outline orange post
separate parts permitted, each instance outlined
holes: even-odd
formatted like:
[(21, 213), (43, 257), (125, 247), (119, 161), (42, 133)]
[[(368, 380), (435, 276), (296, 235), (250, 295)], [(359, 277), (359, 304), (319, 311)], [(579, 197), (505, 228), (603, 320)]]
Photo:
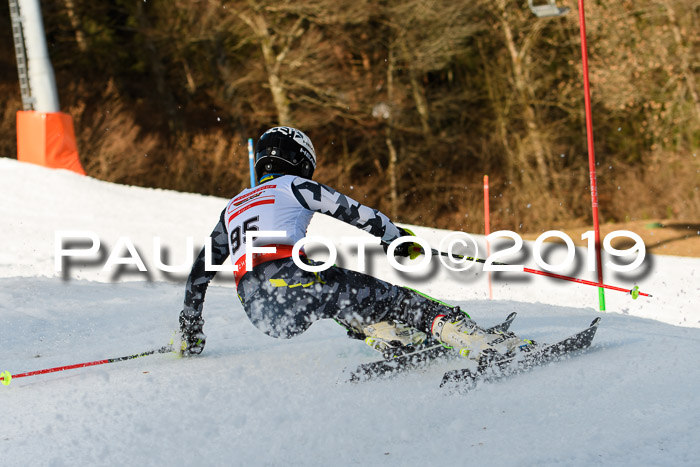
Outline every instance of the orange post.
[(70, 170), (82, 175), (86, 175), (79, 159), (73, 123), (71, 116), (61, 112), (17, 111), (17, 160), (27, 162), (51, 168), (60, 168)]
[[(485, 230), (485, 234), (487, 237), (490, 233), (490, 216), (489, 193), (489, 188), (488, 175), (484, 175), (484, 208)], [(492, 285), (491, 272), (488, 272), (488, 278), (489, 298), (493, 300)], [(486, 240), (487, 258), (490, 256), (490, 245), (488, 239)]]

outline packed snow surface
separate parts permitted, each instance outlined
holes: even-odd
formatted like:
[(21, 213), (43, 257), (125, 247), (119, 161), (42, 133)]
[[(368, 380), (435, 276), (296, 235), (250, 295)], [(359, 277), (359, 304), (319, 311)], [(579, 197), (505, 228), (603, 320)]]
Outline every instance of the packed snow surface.
[[(246, 318), (227, 273), (221, 273), (208, 292), (204, 312), (207, 345), (202, 356), (182, 359), (171, 353), (13, 380), (9, 386), (0, 386), (0, 455), (3, 465), (377, 465), (700, 465), (700, 377), (697, 364), (700, 346), (700, 259), (648, 256), (637, 272), (606, 274), (606, 282), (629, 289), (635, 284), (655, 297), (635, 300), (622, 292), (606, 291), (607, 313), (599, 313), (597, 288), (515, 272), (494, 277), (493, 300), (489, 300), (486, 275), (478, 264), (463, 273), (450, 272), (433, 259), (426, 272), (399, 274), (390, 267), (381, 249), (371, 250), (364, 270), (392, 282), (410, 286), (461, 307), (483, 326), (493, 325), (515, 310), (519, 314), (511, 329), (537, 341), (552, 342), (586, 327), (597, 315), (603, 318), (592, 348), (584, 354), (462, 393), (438, 388), (442, 373), (463, 363), (446, 361), (407, 375), (356, 384), (346, 382), (348, 370), (379, 355), (360, 341), (347, 339), (342, 328), (331, 321), (317, 322), (301, 337), (278, 341), (259, 332)], [(189, 263), (215, 224), (226, 199), (110, 184), (59, 170), (49, 170), (0, 158), (0, 370), (16, 373), (132, 355), (168, 344), (177, 326)], [(315, 215), (309, 233), (333, 239), (361, 233), (333, 219)], [(68, 258), (56, 272), (56, 248), (88, 248), (92, 242), (84, 232), (93, 232), (101, 247), (87, 258)], [(586, 251), (576, 250), (577, 264), (561, 274), (596, 280), (585, 267)], [(338, 264), (357, 270), (357, 249), (339, 244)], [(450, 232), (418, 227), (414, 231), (436, 248)], [(522, 252), (499, 259), (534, 267), (531, 243)], [(78, 243), (55, 242), (59, 231), (79, 232)], [(157, 259), (168, 265), (183, 265), (180, 272), (159, 272)], [(566, 252), (553, 246), (546, 258), (553, 265)], [(148, 271), (140, 272), (134, 264), (118, 265), (135, 259), (129, 244)], [(308, 252), (319, 260), (328, 255), (322, 249)], [(483, 251), (484, 238), (474, 235)]]

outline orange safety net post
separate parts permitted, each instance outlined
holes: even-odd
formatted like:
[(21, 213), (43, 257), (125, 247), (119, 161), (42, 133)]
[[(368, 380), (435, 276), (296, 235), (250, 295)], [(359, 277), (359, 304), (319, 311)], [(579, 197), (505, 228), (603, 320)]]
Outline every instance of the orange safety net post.
[(82, 175), (86, 175), (79, 159), (73, 123), (71, 116), (61, 112), (17, 111), (17, 159), (24, 162), (28, 162), (51, 168), (60, 168), (70, 170)]

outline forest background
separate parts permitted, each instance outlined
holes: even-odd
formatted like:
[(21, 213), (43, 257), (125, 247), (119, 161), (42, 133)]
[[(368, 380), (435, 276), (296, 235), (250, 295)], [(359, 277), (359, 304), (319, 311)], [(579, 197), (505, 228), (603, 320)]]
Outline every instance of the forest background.
[[(574, 0), (559, 1), (572, 11), (558, 18), (536, 18), (523, 0), (297, 0), (142, 0), (43, 0), (42, 10), (62, 108), (74, 118), (81, 160), (89, 176), (114, 182), (230, 197), (249, 185), (247, 140), (278, 124), (296, 126), (312, 137), (320, 162), (314, 178), (386, 213), (397, 221), (474, 232), (484, 231), (482, 177), (488, 173), (491, 181), (492, 230), (507, 229), (526, 233), (591, 223), (591, 214), (578, 14)], [(585, 3), (601, 223), (651, 219), (700, 219), (700, 99), (699, 82), (700, 4), (692, 0), (590, 0)], [(15, 115), (21, 104), (7, 2), (0, 2), (0, 156), (16, 155)]]

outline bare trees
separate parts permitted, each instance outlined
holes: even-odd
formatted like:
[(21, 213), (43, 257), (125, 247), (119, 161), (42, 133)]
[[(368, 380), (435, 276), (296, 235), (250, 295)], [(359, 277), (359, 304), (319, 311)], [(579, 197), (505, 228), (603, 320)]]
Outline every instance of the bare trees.
[[(321, 162), (318, 179), (354, 191), (354, 195), (404, 221), (449, 227), (474, 228), (481, 176), (487, 171), (492, 179), (494, 222), (503, 228), (530, 228), (585, 217), (588, 213), (585, 147), (578, 26), (575, 15), (538, 20), (521, 0), (232, 0), (167, 0), (95, 2), (84, 0), (49, 2), (46, 21), (63, 102), (74, 110), (85, 156), (96, 175), (117, 174), (119, 181), (219, 194), (245, 185), (245, 141), (273, 124), (299, 125), (313, 137)], [(615, 208), (602, 213), (608, 218), (623, 218), (629, 210), (617, 188), (631, 172), (644, 181), (634, 191), (652, 213), (694, 212), (699, 202), (695, 193), (700, 121), (697, 58), (700, 9), (692, 0), (603, 0), (587, 3), (592, 94), (597, 152), (603, 169), (599, 175), (600, 196)], [(673, 196), (681, 200), (669, 208), (661, 200), (662, 184), (673, 185)], [(646, 175), (652, 166), (657, 173), (670, 162), (683, 169), (662, 177)]]
[[(291, 2), (246, 0), (228, 3), (227, 10), (237, 21), (232, 24), (232, 30), (241, 40), (255, 45), (259, 51), (259, 61), (263, 67), (265, 85), (270, 93), (276, 114), (275, 123), (283, 125), (297, 125), (306, 118), (308, 126), (313, 127), (327, 121), (329, 116), (319, 116), (310, 126), (313, 116), (309, 115), (309, 110), (327, 111), (330, 115), (347, 110), (347, 86), (342, 82), (345, 54), (337, 48), (342, 45), (343, 29), (365, 21), (367, 17), (364, 1), (339, 3), (326, 0), (308, 0)], [(305, 107), (307, 111), (303, 118), (295, 115), (295, 109), (303, 113)]]
[[(377, 96), (383, 109), (380, 113), (384, 130), (384, 137), (388, 155), (388, 166), (390, 211), (394, 216), (398, 215), (401, 207), (400, 192), (415, 191), (426, 177), (425, 169), (441, 159), (432, 146), (436, 144), (433, 127), (436, 123), (433, 118), (430, 99), (459, 101), (458, 97), (444, 87), (444, 76), (430, 78), (430, 73), (450, 74), (455, 61), (464, 53), (465, 42), (480, 27), (470, 15), (473, 9), (472, 5), (442, 0), (414, 1), (386, 1), (378, 11), (377, 20), (382, 27), (379, 31), (382, 36), (381, 46), (384, 50), (386, 76), (382, 94)], [(404, 187), (399, 187), (399, 180), (404, 181)], [(422, 144), (416, 145), (415, 140), (420, 140)]]

